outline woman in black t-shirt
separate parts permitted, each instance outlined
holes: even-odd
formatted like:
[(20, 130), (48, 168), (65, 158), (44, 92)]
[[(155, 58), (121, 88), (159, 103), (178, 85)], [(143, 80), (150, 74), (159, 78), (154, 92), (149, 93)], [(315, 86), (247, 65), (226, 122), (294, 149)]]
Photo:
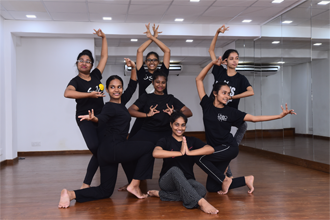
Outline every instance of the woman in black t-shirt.
[(170, 125), (172, 129), (172, 135), (161, 139), (157, 143), (153, 153), (154, 158), (163, 158), (163, 164), (159, 180), (160, 191), (156, 190), (147, 191), (149, 195), (158, 197), (163, 201), (183, 201), (183, 206), (189, 209), (200, 207), (204, 212), (212, 214), (217, 214), (218, 210), (216, 209), (203, 198), (206, 194), (206, 190), (204, 186), (195, 180), (193, 170), (194, 162), (195, 164), (194, 156), (212, 154), (214, 149), (200, 140), (194, 137), (184, 137), (183, 134), (185, 131), (187, 121), (187, 117), (180, 112), (174, 112), (170, 118)]
[(78, 55), (76, 64), (78, 69), (78, 75), (71, 80), (65, 90), (64, 96), (67, 98), (71, 98), (76, 100), (76, 121), (79, 127), (88, 148), (93, 154), (87, 168), (87, 172), (81, 188), (89, 187), (96, 171), (99, 165), (96, 156), (99, 143), (99, 131), (96, 124), (90, 121), (80, 121), (77, 117), (79, 115), (83, 115), (88, 114), (88, 110), (94, 109), (95, 114), (99, 114), (104, 106), (103, 97), (105, 97), (103, 91), (104, 87), (101, 83), (102, 76), (108, 57), (108, 48), (106, 36), (101, 29), (97, 30), (94, 29), (96, 35), (102, 38), (102, 42), (101, 57), (98, 66), (92, 71), (91, 71), (94, 61), (91, 51), (85, 50)]
[(196, 83), (201, 105), (203, 110), (203, 118), (207, 143), (213, 147), (214, 147), (215, 151), (212, 155), (203, 156), (199, 157), (197, 163), (208, 175), (207, 183), (206, 187), (208, 191), (214, 192), (218, 191), (219, 194), (226, 194), (229, 189), (247, 185), (249, 189), (248, 193), (252, 193), (254, 189), (253, 185), (254, 177), (250, 176), (240, 177), (231, 179), (224, 175), (225, 172), (230, 161), (236, 157), (239, 151), (237, 143), (230, 132), (231, 126), (239, 125), (246, 121), (257, 122), (274, 120), (282, 118), (289, 114), (297, 114), (292, 110), (288, 110), (287, 104), (285, 110), (281, 105), (282, 113), (278, 115), (266, 116), (254, 116), (240, 111), (226, 105), (230, 97), (230, 88), (226, 83), (220, 82), (213, 85), (213, 91), (214, 99), (208, 97), (205, 92), (203, 81), (207, 73), (213, 65), (220, 65), (222, 61), (220, 56), (220, 58), (209, 63), (200, 73), (196, 78)]
[(126, 189), (138, 198), (146, 198), (147, 194), (142, 193), (139, 186), (141, 180), (152, 178), (153, 166), (153, 161), (152, 152), (155, 146), (150, 142), (126, 141), (130, 124), (131, 117), (125, 105), (129, 101), (136, 89), (137, 83), (134, 62), (127, 60), (133, 68), (130, 83), (123, 94), (123, 82), (121, 78), (115, 75), (108, 78), (106, 84), (106, 89), (110, 97), (110, 101), (105, 104), (100, 114), (94, 116), (93, 108), (88, 115), (79, 116), (81, 121), (87, 120), (98, 124), (104, 128), (104, 136), (98, 149), (98, 159), (100, 167), (101, 177), (101, 184), (97, 187), (91, 187), (74, 191), (62, 190), (58, 208), (68, 208), (71, 200), (76, 199), (77, 202), (84, 202), (107, 198), (112, 195), (116, 183), (118, 168), (118, 163), (136, 161), (136, 165), (134, 169), (132, 180)]

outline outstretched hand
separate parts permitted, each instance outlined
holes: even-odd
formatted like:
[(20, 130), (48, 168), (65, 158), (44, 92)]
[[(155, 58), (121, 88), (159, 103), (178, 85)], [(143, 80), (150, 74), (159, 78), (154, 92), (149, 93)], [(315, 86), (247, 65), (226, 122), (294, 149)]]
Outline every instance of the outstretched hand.
[(95, 118), (94, 114), (94, 110), (92, 108), (91, 112), (89, 109), (88, 112), (90, 114), (86, 115), (81, 115), (77, 117), (80, 118), (80, 121), (86, 120), (89, 121), (93, 120), (94, 116)]
[(287, 103), (285, 105), (285, 110), (282, 105), (281, 107), (282, 109), (282, 113), (280, 114), (281, 118), (282, 118), (289, 114), (294, 115), (292, 114), (296, 115), (296, 114), (293, 109), (289, 110), (288, 109)]
[(225, 27), (225, 25), (222, 25), (217, 31), (218, 35), (220, 33), (225, 33), (225, 30), (226, 32), (229, 28), (230, 27)]
[(155, 108), (159, 105), (158, 104), (156, 105), (153, 107), (154, 106), (150, 106), (150, 110), (148, 114), (147, 113), (147, 117), (151, 117), (156, 114), (160, 112), (161, 111), (159, 111)]
[(135, 62), (131, 60), (128, 58), (124, 58), (125, 61), (127, 66), (130, 67), (135, 68)]
[(164, 109), (163, 111), (168, 114), (171, 115), (173, 113), (174, 109), (173, 104), (171, 108), (170, 108), (168, 104), (166, 104), (167, 108), (168, 109)]
[(145, 24), (147, 31), (143, 33), (147, 35), (146, 36), (149, 38), (152, 36), (150, 30), (150, 23), (147, 24), (146, 26)]
[(105, 35), (102, 31), (101, 29), (95, 30), (94, 28), (94, 33), (92, 34), (96, 34), (98, 36), (103, 38), (104, 36), (105, 38)]
[(152, 29), (153, 27), (153, 31), (154, 35), (152, 35), (156, 38), (157, 38), (159, 33), (163, 33), (162, 32), (158, 32), (159, 25), (157, 25), (157, 28), (154, 23)]

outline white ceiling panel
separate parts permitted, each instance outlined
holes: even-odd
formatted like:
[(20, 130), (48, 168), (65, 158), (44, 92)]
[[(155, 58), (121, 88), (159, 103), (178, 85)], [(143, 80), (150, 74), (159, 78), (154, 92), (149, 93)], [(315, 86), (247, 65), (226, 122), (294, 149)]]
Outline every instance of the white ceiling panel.
[[(47, 12), (30, 12), (14, 11), (9, 11), (9, 13), (15, 18), (13, 19), (22, 20), (29, 20), (33, 21), (38, 20), (51, 20), (51, 18)], [(36, 15), (36, 18), (30, 19), (32, 18), (27, 18), (26, 15), (32, 15), (30, 14)]]
[(3, 18), (6, 19), (11, 20), (9, 19), (14, 19), (14, 18), (9, 12), (5, 11), (1, 11), (0, 13)]
[(240, 16), (250, 16), (255, 17), (253, 16), (260, 17), (258, 16), (271, 17), (276, 16), (278, 14), (282, 11), (282, 8), (276, 8), (266, 7), (268, 8), (262, 7), (264, 8), (256, 8), (253, 10), (251, 9), (250, 11), (249, 9), (243, 12)]
[[(146, 24), (150, 22), (151, 23), (156, 23), (156, 24), (160, 23), (162, 16), (163, 15), (156, 15), (152, 16), (146, 15), (128, 15), (126, 21), (128, 23), (144, 23)], [(173, 20), (174, 22), (174, 19)]]
[(171, 0), (150, 0), (152, 1), (148, 0), (131, 0), (131, 5), (141, 4), (146, 5), (150, 4), (159, 5), (171, 5), (169, 4), (173, 1)]
[(233, 17), (222, 17), (218, 16), (220, 17), (203, 16), (199, 16), (194, 22), (196, 24), (218, 24), (220, 25), (228, 23), (232, 18)]
[(247, 6), (247, 7), (252, 5), (257, 1), (255, 0), (220, 0), (216, 1), (213, 5), (214, 6), (226, 7), (237, 6)]
[(286, 8), (287, 7), (291, 6), (291, 5), (299, 2), (301, 0), (284, 0), (283, 2), (279, 3), (272, 3), (273, 0), (261, 0), (263, 1), (258, 1), (254, 4), (252, 5), (255, 6), (272, 7)]
[(214, 0), (202, 0), (199, 2), (191, 2), (188, 0), (174, 0), (172, 4), (172, 6), (180, 5), (181, 6), (196, 6), (200, 7), (201, 6), (205, 6), (209, 7), (211, 5), (216, 1)]
[(236, 7), (211, 7), (202, 15), (205, 16), (212, 16), (217, 17), (221, 16), (228, 17), (233, 17), (244, 11), (247, 8), (245, 7), (238, 6)]
[[(263, 23), (267, 18), (268, 17), (262, 16), (237, 16), (237, 17), (231, 20), (228, 24), (229, 25), (235, 25), (233, 24), (238, 25), (259, 25)], [(243, 23), (242, 21), (246, 19), (251, 19), (252, 21), (248, 23)]]
[[(91, 13), (90, 16), (90, 20), (93, 22), (100, 22), (111, 23), (124, 23), (126, 19), (126, 15), (113, 15), (106, 13)], [(103, 20), (103, 17), (112, 17), (112, 20)]]
[(54, 12), (59, 13), (87, 13), (88, 11), (87, 6), (85, 2), (44, 2), (47, 8), (50, 13)]
[(38, 1), (1, 1), (1, 4), (6, 10), (11, 11), (29, 11), (42, 12), (46, 12), (45, 8), (42, 2)]
[(294, 9), (289, 11), (285, 13), (282, 17), (284, 20), (288, 20), (292, 19), (290, 20), (305, 18), (310, 18), (310, 13), (311, 13), (309, 8), (294, 8)]
[(89, 19), (88, 14), (82, 13), (51, 13), (51, 17), (52, 16), (54, 20), (61, 21), (80, 21), (85, 22), (89, 21)]
[[(89, 2), (97, 3), (101, 3), (116, 4), (121, 4), (128, 5), (130, 1), (131, 0), (87, 0), (88, 3)], [(82, 1), (86, 2), (86, 1), (86, 0), (83, 0)], [(76, 0), (76, 1), (80, 1), (81, 0)], [(66, 0), (62, 0), (64, 1)]]
[(168, 10), (166, 13), (166, 15), (175, 15), (178, 19), (178, 17), (191, 16), (201, 15), (207, 8), (206, 6), (180, 6), (178, 5), (174, 6), (172, 5)]
[[(190, 24), (196, 21), (197, 19), (198, 21), (199, 16), (182, 16), (168, 15), (164, 15), (164, 17), (162, 19), (161, 23), (169, 23), (186, 24)], [(184, 18), (184, 21), (182, 22), (175, 22), (175, 18)]]
[(117, 14), (126, 14), (128, 9), (128, 5), (118, 4), (98, 3), (100, 2), (94, 3), (95, 2), (92, 2), (88, 3), (89, 8), (89, 12), (92, 13), (107, 13), (116, 15)]
[(167, 5), (130, 5), (128, 14), (129, 13), (131, 15), (149, 15), (147, 16), (154, 15), (161, 15), (165, 13), (168, 7)]

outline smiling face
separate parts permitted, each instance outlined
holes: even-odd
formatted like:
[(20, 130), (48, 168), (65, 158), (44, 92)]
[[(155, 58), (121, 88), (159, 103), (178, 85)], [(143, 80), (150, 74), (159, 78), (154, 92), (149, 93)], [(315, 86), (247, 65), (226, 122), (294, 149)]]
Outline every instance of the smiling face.
[(157, 94), (161, 95), (165, 92), (162, 92), (165, 90), (166, 86), (166, 78), (163, 76), (158, 76), (157, 78), (152, 81), (152, 83), (155, 89), (154, 93)]
[(81, 56), (80, 56), (76, 64), (79, 72), (85, 74), (89, 74), (92, 68), (92, 63), (90, 62), (92, 62), (88, 55), (83, 55)]
[(147, 58), (145, 62), (145, 63), (147, 66), (148, 67), (148, 71), (152, 73), (156, 70), (159, 63), (159, 61), (156, 55), (154, 54), (150, 54)]
[(110, 81), (109, 85), (106, 90), (110, 96), (110, 101), (112, 101), (119, 100), (121, 97), (123, 91), (123, 87), (122, 82), (118, 79), (112, 79), (114, 80)]
[(172, 135), (175, 137), (182, 137), (184, 132), (185, 132), (186, 126), (185, 120), (181, 117), (177, 118), (173, 123), (170, 123), (170, 125), (172, 129)]
[(214, 92), (215, 100), (215, 102), (217, 102), (223, 105), (226, 105), (230, 97), (230, 89), (228, 85), (224, 85), (219, 89), (218, 93)]
[(233, 53), (230, 53), (227, 59), (227, 68), (234, 69), (237, 67), (239, 60), (239, 55), (235, 52), (231, 52)]

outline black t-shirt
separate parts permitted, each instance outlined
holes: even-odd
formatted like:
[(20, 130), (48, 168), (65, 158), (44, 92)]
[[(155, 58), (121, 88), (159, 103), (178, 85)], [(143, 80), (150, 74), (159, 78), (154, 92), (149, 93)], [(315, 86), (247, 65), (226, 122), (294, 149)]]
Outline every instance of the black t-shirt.
[[(152, 79), (153, 74), (152, 74), (147, 70), (144, 69), (144, 65), (143, 64), (139, 70), (137, 70), (137, 75), (139, 86), (139, 97), (143, 94), (147, 92), (145, 90), (152, 82), (153, 77)], [(161, 68), (166, 75), (168, 76), (169, 72), (169, 70), (163, 63), (161, 67)], [(164, 91), (165, 94), (167, 94), (167, 86)]]
[(127, 135), (129, 130), (131, 117), (125, 105), (131, 98), (136, 89), (137, 85), (137, 81), (130, 80), (127, 88), (121, 97), (121, 104), (117, 103), (107, 102), (104, 106), (100, 114), (96, 115), (98, 119), (99, 126), (104, 126), (105, 132), (105, 136), (112, 136), (116, 138), (116, 140), (126, 140)]
[[(91, 79), (89, 82), (83, 79), (78, 76), (74, 77), (69, 83), (68, 86), (71, 85), (79, 92), (87, 92), (89, 93), (93, 91), (102, 92), (100, 89), (99, 85), (101, 84), (102, 75), (99, 69), (96, 68), (90, 73)], [(76, 116), (88, 114), (88, 110), (94, 109), (94, 114), (98, 114), (101, 112), (103, 105), (104, 107), (103, 97), (98, 97), (100, 98), (88, 98), (76, 99)]]
[[(187, 179), (195, 179), (193, 171), (193, 166), (195, 162), (194, 157), (195, 156), (189, 156), (185, 155), (183, 156), (168, 158), (164, 158), (163, 160), (163, 164), (162, 169), (160, 175), (160, 179), (171, 167), (175, 166), (181, 169)], [(156, 145), (157, 146), (162, 147), (163, 150), (170, 151), (180, 151), (181, 149), (182, 142), (177, 141), (176, 139), (171, 136), (165, 138), (163, 138), (158, 141)], [(197, 138), (193, 137), (186, 137), (187, 143), (188, 148), (191, 150), (199, 149), (205, 146), (206, 144), (202, 141)]]
[(224, 108), (218, 108), (213, 105), (213, 99), (205, 95), (202, 99), (200, 103), (202, 107), (203, 113), (203, 119), (205, 130), (206, 139), (208, 144), (214, 147), (219, 146), (223, 144), (234, 146), (238, 146), (234, 138), (230, 132), (231, 130), (231, 126), (237, 126), (241, 125), (244, 121), (244, 116), (245, 118), (246, 113), (240, 111), (234, 108), (228, 106), (224, 106)]
[[(240, 74), (241, 73), (237, 73), (233, 76), (228, 76), (227, 74), (227, 70), (222, 66), (213, 65), (212, 73), (214, 76), (215, 83), (219, 82), (223, 82), (227, 83), (230, 87), (231, 93), (230, 91), (230, 96), (232, 96), (243, 93), (243, 92), (247, 91), (247, 87), (251, 86), (249, 82), (245, 76)], [(228, 106), (238, 109), (238, 107), (240, 99), (232, 99), (227, 103), (227, 107)]]
[(169, 120), (170, 116), (166, 113), (162, 111), (167, 109), (166, 103), (167, 104), (172, 108), (172, 104), (175, 110), (180, 110), (185, 106), (182, 102), (177, 99), (172, 95), (166, 95), (168, 94), (161, 95), (157, 95), (153, 93), (149, 94), (144, 93), (140, 98), (136, 100), (134, 104), (139, 108), (139, 111), (146, 112), (148, 113), (150, 111), (150, 107), (153, 106), (153, 107), (158, 104), (157, 108), (156, 109), (160, 112), (151, 117), (145, 118), (142, 128), (149, 131), (167, 131), (171, 130)]

